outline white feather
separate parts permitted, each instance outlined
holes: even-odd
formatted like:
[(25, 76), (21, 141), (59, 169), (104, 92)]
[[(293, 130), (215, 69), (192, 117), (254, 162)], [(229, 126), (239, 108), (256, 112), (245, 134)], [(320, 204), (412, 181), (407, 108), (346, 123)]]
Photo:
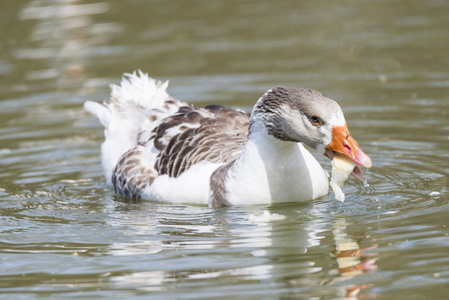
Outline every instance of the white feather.
[(162, 175), (157, 177), (152, 184), (143, 190), (142, 197), (143, 199), (152, 200), (156, 199), (161, 202), (180, 203), (185, 203), (207, 205), (209, 201), (210, 188), (209, 183), (210, 177), (215, 169), (216, 169), (222, 164), (216, 164), (205, 161), (203, 161), (194, 165), (184, 172), (178, 177), (174, 178), (167, 175)]
[(111, 101), (118, 101), (119, 104), (123, 104), (130, 101), (135, 103), (146, 109), (162, 106), (169, 96), (166, 91), (168, 85), (168, 81), (163, 82), (155, 80), (139, 70), (132, 73), (125, 73), (120, 85), (110, 85), (112, 90), (111, 95)]
[(267, 134), (265, 129), (262, 125), (259, 130), (251, 134), (241, 155), (231, 169), (226, 189), (234, 192), (228, 194), (228, 201), (233, 205), (270, 204), (275, 202), (296, 201), (306, 201), (328, 194), (328, 183), (327, 174), (311, 154), (304, 147), (301, 143), (282, 142)]
[(162, 83), (151, 78), (139, 70), (137, 73), (125, 74), (121, 81), (120, 85), (111, 85), (111, 103), (102, 105), (94, 102), (88, 101), (83, 105), (85, 109), (96, 116), (105, 128), (105, 141), (102, 145), (101, 149), (102, 155), (102, 165), (107, 183), (111, 184), (112, 173), (118, 161), (123, 154), (132, 148), (137, 144), (137, 137), (142, 128), (148, 128), (148, 119), (145, 114), (150, 110), (157, 107), (162, 106), (169, 97), (166, 91), (168, 85), (168, 81)]

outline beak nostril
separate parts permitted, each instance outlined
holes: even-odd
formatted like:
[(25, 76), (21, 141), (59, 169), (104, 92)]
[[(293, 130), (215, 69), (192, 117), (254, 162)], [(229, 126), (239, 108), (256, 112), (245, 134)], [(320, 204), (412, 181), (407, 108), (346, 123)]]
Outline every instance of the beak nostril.
[(345, 144), (344, 143), (344, 147), (348, 152), (352, 154), (352, 150), (349, 145)]

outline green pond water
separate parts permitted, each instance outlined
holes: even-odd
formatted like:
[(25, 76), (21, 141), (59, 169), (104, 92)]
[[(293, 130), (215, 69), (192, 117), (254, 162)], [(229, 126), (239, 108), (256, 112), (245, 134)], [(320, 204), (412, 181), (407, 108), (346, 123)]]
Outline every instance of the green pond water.
[[(207, 1), (143, 0), (80, 1), (74, 0), (1, 1), (0, 17), (0, 299), (7, 299), (292, 299), (448, 299), (449, 289), (449, 2), (444, 0), (412, 1), (320, 1), (252, 1), (218, 0)], [(313, 88), (338, 101), (344, 111), (351, 133), (374, 162), (367, 175), (369, 188), (352, 179), (345, 184), (346, 201), (340, 204), (332, 195), (303, 204), (293, 203), (269, 206), (234, 207), (218, 210), (207, 207), (163, 204), (118, 197), (105, 183), (100, 165), (100, 146), (104, 139), (102, 125), (81, 107), (85, 100), (108, 100), (110, 83), (119, 83), (122, 73), (140, 69), (159, 79), (170, 79), (169, 94), (199, 106), (216, 103), (249, 110), (266, 90), (277, 85)], [(285, 217), (267, 222), (254, 221), (266, 211)], [(320, 153), (313, 153), (324, 167), (330, 171), (330, 161)]]

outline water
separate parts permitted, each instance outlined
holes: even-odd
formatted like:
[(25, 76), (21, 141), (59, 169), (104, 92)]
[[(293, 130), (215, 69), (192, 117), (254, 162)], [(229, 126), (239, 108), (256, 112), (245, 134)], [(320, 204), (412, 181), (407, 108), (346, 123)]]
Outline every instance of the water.
[[(142, 299), (284, 299), (289, 298), (312, 299), (446, 299), (449, 292), (449, 118), (447, 38), (449, 4), (442, 0), (420, 1), (276, 1), (117, 1), (35, 0), (31, 1), (5, 1), (0, 12), (0, 226), (0, 298), (9, 299), (55, 298), (60, 299), (108, 299), (113, 298)], [(100, 146), (104, 136), (102, 126), (82, 109), (83, 101), (108, 99), (108, 84), (118, 82), (121, 74), (139, 68), (160, 79), (170, 79), (169, 91), (173, 96), (198, 105), (217, 103), (249, 109), (268, 88), (279, 85), (314, 88), (337, 100), (343, 108), (351, 133), (373, 161), (373, 168), (366, 174), (370, 187), (351, 179), (344, 187), (346, 202), (335, 201), (333, 194), (306, 204), (242, 207), (217, 210), (206, 207), (161, 204), (136, 201), (116, 196), (104, 183), (100, 163)], [(331, 163), (322, 154), (313, 153), (329, 171)]]

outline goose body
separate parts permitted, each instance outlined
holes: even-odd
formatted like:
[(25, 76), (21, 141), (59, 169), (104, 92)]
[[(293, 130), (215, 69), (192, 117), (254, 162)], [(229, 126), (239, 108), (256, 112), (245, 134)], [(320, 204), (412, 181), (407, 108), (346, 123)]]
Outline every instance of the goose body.
[[(194, 107), (169, 96), (166, 90), (168, 83), (159, 82), (140, 72), (125, 75), (120, 85), (111, 85), (112, 90), (110, 102), (104, 105), (88, 101), (84, 106), (86, 110), (97, 116), (105, 128), (105, 141), (102, 146), (102, 165), (107, 183), (113, 185), (117, 193), (121, 195), (164, 202), (202, 204), (218, 207), (237, 205), (268, 204), (278, 202), (307, 201), (326, 195), (329, 189), (328, 175), (303, 144), (307, 145), (332, 158), (334, 153), (344, 154), (359, 165), (370, 168), (371, 162), (350, 135), (341, 109), (337, 103), (314, 90), (277, 87), (266, 92), (257, 102), (251, 114), (219, 105), (210, 105), (203, 108)], [(362, 174), (356, 166), (353, 175)]]

